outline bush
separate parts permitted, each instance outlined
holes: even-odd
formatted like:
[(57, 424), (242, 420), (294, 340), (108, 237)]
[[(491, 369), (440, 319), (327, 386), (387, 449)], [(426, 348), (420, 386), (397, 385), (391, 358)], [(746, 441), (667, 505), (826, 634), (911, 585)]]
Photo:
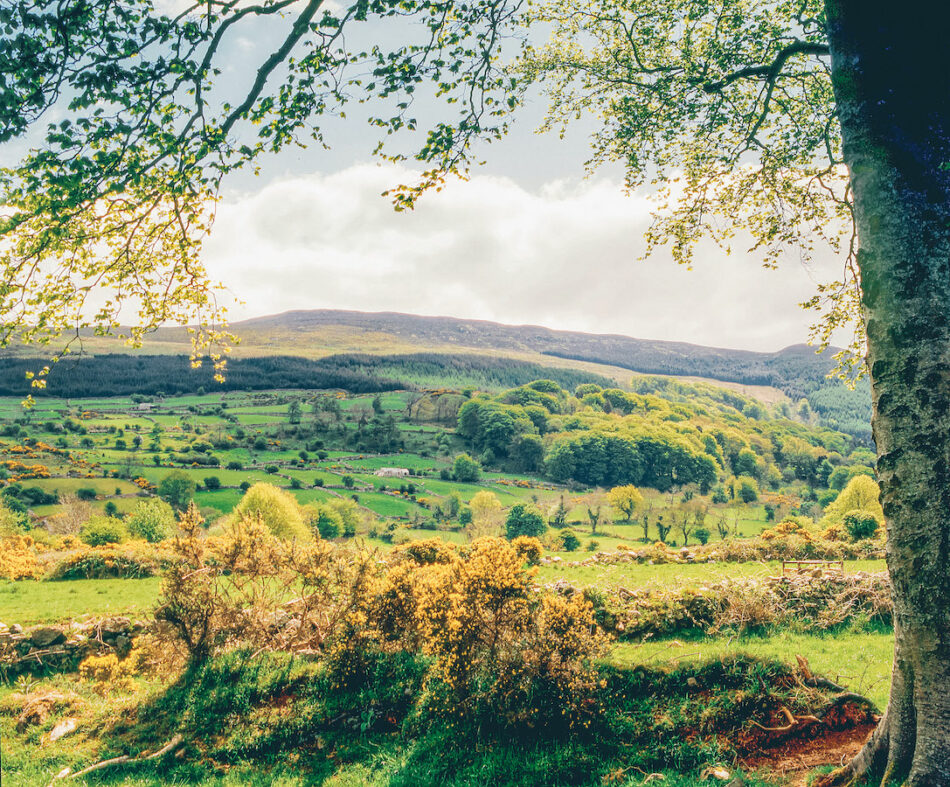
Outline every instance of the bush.
[(265, 472), (269, 474), (278, 474), (279, 470), (278, 466), (274, 465), (269, 465), (265, 467)]
[(479, 480), (481, 469), (479, 463), (469, 455), (463, 453), (454, 458), (452, 473), (456, 481), (463, 482), (473, 483)]
[(173, 471), (164, 477), (159, 484), (157, 490), (157, 495), (167, 502), (177, 511), (185, 511), (195, 492), (196, 486), (194, 481), (186, 473), (180, 471)]
[(159, 498), (151, 498), (138, 502), (126, 521), (126, 526), (130, 535), (136, 538), (140, 538), (152, 543), (161, 541), (172, 536), (174, 532), (176, 519), (172, 507), (166, 502)]
[(49, 579), (56, 580), (122, 578), (139, 578), (155, 576), (162, 570), (171, 564), (171, 554), (163, 550), (145, 546), (140, 541), (116, 546), (102, 546), (74, 552), (53, 566), (49, 574)]
[(79, 529), (79, 537), (82, 542), (90, 546), (97, 546), (121, 543), (127, 539), (128, 533), (124, 524), (121, 520), (113, 517), (99, 516), (91, 519)]
[(544, 535), (547, 527), (543, 516), (536, 506), (528, 504), (520, 503), (512, 507), (507, 516), (505, 525), (506, 529), (506, 536), (510, 541), (519, 536), (529, 536), (538, 538)]
[(870, 512), (856, 509), (845, 514), (843, 518), (843, 525), (852, 541), (858, 541), (875, 537), (882, 525), (876, 515)]
[(344, 528), (344, 520), (340, 513), (326, 503), (316, 503), (305, 506), (303, 510), (307, 525), (321, 537), (325, 539), (331, 539), (339, 537)]
[(76, 489), (75, 495), (79, 500), (88, 501), (96, 500), (97, 494), (96, 489), (84, 487)]
[(35, 544), (31, 536), (15, 535), (9, 535), (0, 540), (0, 577), (11, 580), (28, 579), (39, 579), (42, 574)]
[(560, 531), (559, 538), (561, 543), (561, 547), (564, 551), (573, 552), (580, 548), (581, 543), (580, 540), (572, 530), (568, 529), (564, 529)]
[(511, 541), (511, 546), (526, 562), (530, 566), (539, 565), (543, 551), (542, 543), (536, 538), (525, 536), (519, 536)]
[(227, 463), (226, 468), (229, 470), (242, 470), (243, 466), (241, 462), (233, 460)]
[(216, 476), (208, 476), (203, 479), (204, 486), (208, 490), (215, 490), (220, 489), (221, 485), (220, 479)]
[(694, 535), (697, 540), (701, 545), (705, 545), (708, 543), (711, 536), (711, 533), (709, 529), (705, 527), (700, 527), (695, 530)]
[(289, 539), (307, 539), (311, 535), (305, 524), (300, 507), (295, 499), (289, 492), (267, 483), (257, 483), (249, 488), (242, 499), (235, 508), (233, 514), (238, 519), (250, 519), (259, 518), (272, 534), (280, 538)]

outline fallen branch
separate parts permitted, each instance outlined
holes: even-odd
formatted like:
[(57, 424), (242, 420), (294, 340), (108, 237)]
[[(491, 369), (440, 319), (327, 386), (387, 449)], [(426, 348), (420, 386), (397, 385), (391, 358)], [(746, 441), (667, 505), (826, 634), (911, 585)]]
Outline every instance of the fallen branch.
[(93, 764), (77, 772), (70, 774), (67, 769), (55, 776), (53, 781), (64, 778), (74, 779), (111, 766), (132, 762), (141, 762), (159, 759), (180, 746), (183, 742), (183, 738), (180, 734), (176, 734), (163, 746), (150, 755), (143, 755), (133, 758), (128, 755), (122, 755)]

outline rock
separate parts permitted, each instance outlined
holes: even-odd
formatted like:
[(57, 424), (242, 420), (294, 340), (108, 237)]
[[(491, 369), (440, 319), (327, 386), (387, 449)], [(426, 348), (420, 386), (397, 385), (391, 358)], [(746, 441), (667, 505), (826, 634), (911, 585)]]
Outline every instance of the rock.
[(104, 635), (116, 635), (126, 633), (131, 627), (131, 621), (128, 617), (120, 616), (105, 618), (100, 621), (98, 627), (100, 632)]
[(691, 676), (687, 678), (687, 686), (691, 689), (696, 690), (700, 688), (699, 684), (695, 677)]
[(716, 765), (705, 768), (701, 774), (701, 778), (706, 779), (711, 778), (723, 781), (730, 779), (731, 774), (727, 769), (720, 765)]
[(77, 726), (76, 718), (66, 718), (56, 724), (49, 734), (49, 741), (54, 742), (60, 738), (76, 730)]
[(10, 627), (10, 634), (18, 635), (23, 633), (23, 627), (19, 624), (12, 624)]
[(117, 654), (121, 657), (128, 655), (132, 648), (132, 642), (130, 638), (124, 635), (118, 635), (115, 640), (115, 647)]
[(42, 648), (49, 647), (66, 641), (66, 636), (62, 627), (56, 626), (41, 626), (34, 629), (30, 632), (30, 640), (35, 647)]

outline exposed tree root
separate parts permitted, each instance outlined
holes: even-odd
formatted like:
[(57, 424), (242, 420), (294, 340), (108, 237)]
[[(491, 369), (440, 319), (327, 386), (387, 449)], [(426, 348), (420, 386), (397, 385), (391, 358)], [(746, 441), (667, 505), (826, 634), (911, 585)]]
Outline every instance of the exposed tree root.
[(53, 782), (65, 778), (77, 778), (115, 765), (132, 762), (141, 762), (159, 759), (177, 748), (183, 743), (183, 737), (177, 734), (154, 753), (133, 758), (123, 755), (98, 762), (72, 774), (66, 769), (54, 777)]

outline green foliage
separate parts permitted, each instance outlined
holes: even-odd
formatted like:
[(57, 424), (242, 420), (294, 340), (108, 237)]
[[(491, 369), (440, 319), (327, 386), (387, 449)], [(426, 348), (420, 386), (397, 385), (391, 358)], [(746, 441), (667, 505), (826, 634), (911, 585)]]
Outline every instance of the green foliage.
[(505, 523), (506, 537), (511, 540), (521, 536), (526, 536), (538, 538), (544, 535), (548, 527), (540, 511), (532, 504), (518, 503), (509, 510)]
[[(833, 502), (828, 505), (819, 524), (824, 527), (837, 526), (845, 526), (844, 519), (847, 514), (854, 512), (862, 512), (875, 520), (881, 526), (884, 521), (884, 513), (880, 501), (880, 490), (877, 483), (870, 477), (864, 474), (856, 474), (848, 483)], [(863, 531), (866, 526), (858, 524), (858, 529)]]
[(82, 542), (90, 546), (99, 546), (109, 544), (117, 544), (126, 540), (129, 534), (122, 520), (112, 517), (98, 516), (92, 518), (80, 528), (79, 537)]
[(157, 494), (177, 511), (183, 511), (187, 508), (193, 497), (196, 489), (195, 481), (182, 471), (172, 471), (161, 480), (157, 489)]
[(468, 483), (474, 483), (478, 481), (480, 476), (481, 470), (479, 463), (469, 455), (464, 453), (456, 456), (453, 465), (452, 472), (455, 480)]
[(332, 539), (340, 536), (344, 528), (344, 519), (338, 511), (328, 505), (318, 505), (308, 506), (305, 513), (312, 529), (316, 530), (321, 538)]
[(759, 494), (758, 484), (752, 477), (741, 477), (736, 479), (736, 496), (743, 502), (748, 504), (758, 500)]
[(558, 537), (560, 541), (561, 547), (564, 551), (573, 552), (580, 548), (581, 541), (571, 529), (564, 529), (559, 532)]
[(852, 541), (872, 538), (876, 536), (882, 526), (882, 522), (874, 513), (864, 510), (857, 509), (847, 512), (843, 517), (843, 524)]
[(280, 538), (287, 539), (307, 539), (310, 535), (303, 518), (300, 508), (295, 499), (289, 492), (267, 483), (257, 483), (250, 487), (234, 510), (233, 515), (239, 518), (260, 519), (272, 534)]
[(174, 511), (168, 503), (159, 498), (150, 498), (138, 502), (133, 510), (125, 520), (130, 536), (152, 542), (158, 542), (170, 537), (175, 531), (175, 525), (176, 519)]

